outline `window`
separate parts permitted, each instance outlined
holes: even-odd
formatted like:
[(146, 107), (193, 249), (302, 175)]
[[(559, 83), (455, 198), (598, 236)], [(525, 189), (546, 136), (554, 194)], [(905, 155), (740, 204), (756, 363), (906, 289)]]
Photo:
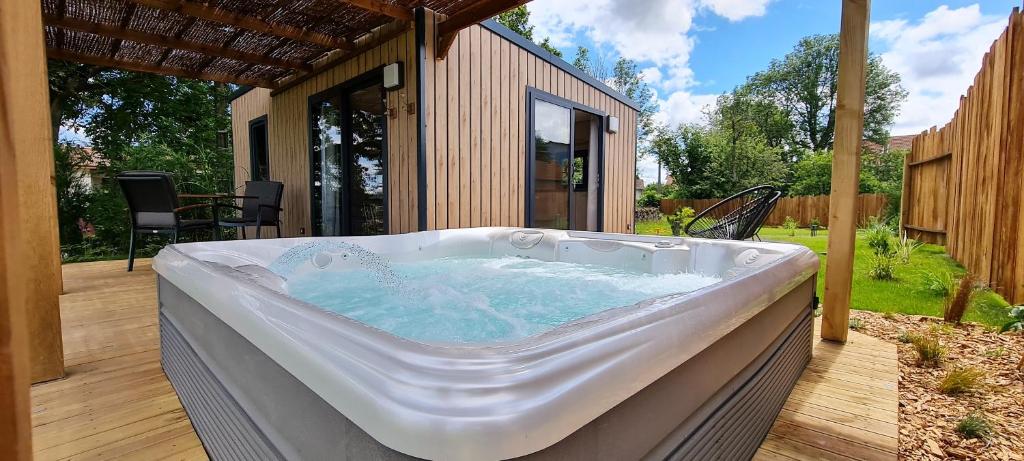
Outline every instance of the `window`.
[(258, 181), (270, 180), (268, 136), (267, 123), (267, 116), (264, 115), (249, 122), (250, 160), (250, 168), (251, 180)]
[(530, 227), (600, 231), (603, 206), (601, 176), (602, 160), (601, 113), (581, 105), (531, 88), (529, 92), (530, 114), (528, 159), (529, 171), (526, 221)]

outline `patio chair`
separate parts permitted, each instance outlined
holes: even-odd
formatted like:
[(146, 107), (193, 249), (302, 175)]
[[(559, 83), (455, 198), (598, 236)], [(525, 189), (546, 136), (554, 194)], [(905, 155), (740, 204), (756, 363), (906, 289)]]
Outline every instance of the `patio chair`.
[(688, 235), (700, 238), (738, 240), (744, 240), (756, 237), (761, 226), (773, 209), (781, 196), (781, 192), (770, 186), (765, 185), (751, 188), (738, 193), (731, 196), (696, 215), (684, 228), (684, 232)]
[(212, 208), (211, 204), (180, 205), (171, 174), (165, 172), (143, 171), (126, 171), (118, 175), (117, 179), (128, 204), (131, 226), (128, 268), (129, 273), (133, 270), (137, 235), (168, 233), (172, 235), (172, 242), (177, 244), (178, 236), (181, 231), (214, 230), (213, 219), (182, 219), (181, 213), (202, 208)]
[(248, 181), (245, 185), (244, 196), (253, 198), (242, 198), (242, 206), (226, 205), (219, 205), (225, 208), (230, 208), (241, 211), (241, 217), (220, 217), (218, 225), (224, 227), (233, 227), (240, 228), (242, 239), (246, 238), (246, 227), (255, 227), (257, 238), (261, 238), (261, 230), (263, 226), (274, 226), (276, 230), (276, 237), (281, 238), (280, 222), (281, 202), (283, 194), (283, 183), (272, 181)]

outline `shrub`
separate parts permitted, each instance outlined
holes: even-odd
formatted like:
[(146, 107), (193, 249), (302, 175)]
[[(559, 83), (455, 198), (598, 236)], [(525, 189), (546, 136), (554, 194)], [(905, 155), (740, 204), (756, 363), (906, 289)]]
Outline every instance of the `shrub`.
[(1024, 331), (1024, 306), (1016, 306), (1011, 309), (1009, 314), (1012, 319), (1001, 327), (1000, 333), (1004, 333), (1010, 331)]
[(637, 206), (644, 208), (655, 208), (660, 207), (660, 202), (663, 197), (655, 189), (650, 188), (644, 190), (637, 201)]
[(683, 207), (673, 214), (666, 217), (669, 223), (677, 223), (684, 224), (695, 216), (695, 212), (693, 208), (687, 207)]
[(851, 330), (858, 331), (864, 327), (863, 323), (861, 319), (857, 318), (850, 318), (848, 328)]
[(897, 259), (893, 254), (877, 254), (872, 257), (869, 275), (874, 279), (879, 280), (895, 280), (895, 271)]
[(905, 232), (902, 237), (895, 241), (894, 250), (901, 264), (909, 264), (911, 255), (924, 244), (915, 240), (909, 239)]
[(883, 312), (881, 316), (885, 319), (888, 320), (896, 320), (896, 315), (892, 312), (890, 312), (886, 311), (888, 312)]
[(788, 231), (789, 236), (795, 236), (795, 231), (799, 225), (796, 220), (790, 216), (786, 216), (784, 221), (782, 227)]
[(897, 340), (901, 343), (908, 344), (913, 341), (914, 335), (906, 331), (902, 331), (897, 335)]
[(947, 395), (956, 395), (974, 391), (979, 387), (984, 376), (984, 372), (974, 367), (958, 367), (949, 371), (939, 384), (939, 391)]
[(945, 351), (937, 337), (931, 335), (927, 336), (911, 335), (910, 340), (918, 356), (918, 363), (920, 366), (933, 367), (940, 365), (945, 355)]
[(955, 291), (957, 281), (954, 275), (950, 272), (943, 272), (941, 273), (926, 273), (924, 279), (927, 291), (928, 291), (937, 296), (946, 298)]
[(892, 229), (887, 225), (878, 221), (877, 218), (872, 218), (869, 222), (864, 235), (866, 242), (876, 255), (883, 255), (888, 256), (894, 254), (896, 244)]
[(981, 412), (975, 411), (961, 419), (956, 428), (956, 432), (966, 439), (980, 439), (984, 440), (992, 435), (993, 431), (991, 424)]
[(809, 225), (812, 226), (821, 227), (821, 223), (819, 218), (815, 217), (809, 221)]
[(955, 324), (960, 324), (962, 319), (968, 308), (972, 299), (977, 291), (976, 277), (970, 273), (966, 273), (960, 280), (955, 293), (948, 297), (944, 307), (943, 316), (944, 321)]

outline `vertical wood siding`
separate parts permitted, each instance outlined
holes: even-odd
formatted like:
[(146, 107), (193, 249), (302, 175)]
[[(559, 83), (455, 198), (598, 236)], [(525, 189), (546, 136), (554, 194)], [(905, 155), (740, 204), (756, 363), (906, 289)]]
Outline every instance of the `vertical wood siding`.
[(525, 226), (527, 139), (527, 87), (532, 87), (588, 106), (620, 119), (620, 131), (616, 134), (601, 132), (604, 139), (604, 231), (633, 233), (636, 121), (636, 111), (592, 86), (485, 28), (476, 25), (461, 31), (444, 60), (435, 59), (435, 32), (439, 18), (428, 11), (426, 18), (426, 61), (424, 81), (427, 87), (426, 134), (427, 228), (438, 229), (478, 226)]
[(904, 168), (904, 195), (901, 216), (902, 228), (913, 238), (945, 245), (948, 253), (1013, 303), (1024, 302), (1024, 249), (1022, 191), (1024, 187), (1024, 96), (1024, 16), (1015, 8), (1010, 16), (1008, 26), (983, 58), (980, 70), (951, 121), (941, 129), (931, 128), (915, 138)]
[(232, 102), (236, 185), (241, 186), (246, 179), (249, 162), (248, 121), (268, 113), (271, 177), (285, 183), (283, 235), (287, 236), (310, 235), (308, 97), (385, 64), (397, 61), (404, 62), (405, 88), (388, 93), (388, 107), (400, 115), (388, 120), (388, 196), (390, 233), (418, 231), (417, 200), (417, 110), (423, 110), (425, 128), (426, 229), (439, 229), (484, 226), (525, 226), (527, 87), (532, 87), (588, 106), (620, 119), (619, 134), (601, 132), (604, 140), (604, 231), (633, 233), (636, 120), (635, 110), (485, 28), (476, 25), (461, 32), (444, 60), (435, 59), (434, 47), (438, 18), (427, 10), (425, 33), (425, 107), (416, 107), (415, 31), (406, 33), (293, 88), (272, 96), (265, 90), (253, 90)]
[[(231, 102), (236, 187), (242, 187), (248, 178), (249, 158), (248, 121), (264, 114), (268, 114), (268, 128), (271, 178), (284, 183), (282, 232), (284, 236), (311, 235), (310, 223), (309, 128), (308, 100), (310, 96), (338, 85), (384, 65), (396, 62), (403, 62), (405, 87), (387, 93), (387, 108), (398, 116), (386, 118), (388, 151), (387, 162), (387, 183), (389, 232), (394, 233), (417, 231), (416, 156), (416, 101), (417, 87), (414, 32), (410, 26), (408, 31), (283, 92), (271, 96), (269, 90), (255, 89)], [(380, 30), (378, 34), (388, 34), (389, 30)]]

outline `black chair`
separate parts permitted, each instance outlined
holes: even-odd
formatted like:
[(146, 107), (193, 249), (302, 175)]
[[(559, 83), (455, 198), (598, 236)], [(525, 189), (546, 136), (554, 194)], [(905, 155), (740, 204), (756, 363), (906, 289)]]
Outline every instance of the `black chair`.
[(700, 238), (738, 240), (746, 240), (756, 236), (761, 226), (773, 209), (781, 196), (781, 192), (770, 186), (756, 186), (733, 195), (696, 215), (684, 228), (684, 232), (688, 235)]
[(184, 231), (215, 230), (213, 219), (182, 219), (180, 214), (186, 211), (213, 207), (209, 204), (200, 204), (181, 206), (170, 173), (149, 171), (127, 171), (118, 175), (117, 179), (128, 204), (132, 230), (130, 239), (128, 271), (133, 271), (137, 234), (150, 234), (171, 233), (173, 243), (177, 243), (179, 232)]
[(245, 227), (256, 227), (257, 238), (260, 238), (262, 226), (275, 226), (277, 238), (281, 237), (280, 222), (281, 202), (283, 194), (283, 183), (272, 181), (247, 181), (245, 187), (244, 196), (253, 198), (242, 198), (242, 206), (226, 205), (220, 205), (221, 207), (230, 208), (241, 211), (241, 217), (220, 217), (218, 224), (223, 227), (236, 227), (241, 229), (242, 239), (246, 238)]

